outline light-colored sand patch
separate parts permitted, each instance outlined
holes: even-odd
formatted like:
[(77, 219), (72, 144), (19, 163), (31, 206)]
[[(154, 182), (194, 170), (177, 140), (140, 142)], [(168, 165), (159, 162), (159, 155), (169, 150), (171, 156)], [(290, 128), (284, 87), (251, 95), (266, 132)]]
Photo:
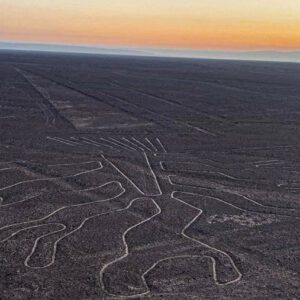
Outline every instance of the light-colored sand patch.
[(251, 227), (259, 226), (261, 225), (270, 224), (274, 222), (277, 222), (279, 220), (274, 216), (268, 215), (264, 216), (252, 215), (248, 214), (234, 215), (221, 214), (223, 215), (213, 215), (207, 218), (207, 222), (210, 224), (232, 222), (236, 223), (242, 226)]
[(120, 128), (124, 128), (141, 127), (148, 126), (152, 126), (155, 124), (148, 122), (144, 123), (128, 124), (119, 124), (106, 126), (92, 127), (90, 128), (103, 129), (109, 129)]

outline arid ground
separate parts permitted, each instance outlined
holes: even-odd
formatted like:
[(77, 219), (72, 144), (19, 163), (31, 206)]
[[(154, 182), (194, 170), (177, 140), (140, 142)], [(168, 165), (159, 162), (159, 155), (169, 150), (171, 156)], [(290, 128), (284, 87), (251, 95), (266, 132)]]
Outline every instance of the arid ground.
[(201, 60), (12, 52), (2, 51), (0, 55), (0, 300), (29, 299), (86, 299), (299, 299), (300, 241), (300, 64)]

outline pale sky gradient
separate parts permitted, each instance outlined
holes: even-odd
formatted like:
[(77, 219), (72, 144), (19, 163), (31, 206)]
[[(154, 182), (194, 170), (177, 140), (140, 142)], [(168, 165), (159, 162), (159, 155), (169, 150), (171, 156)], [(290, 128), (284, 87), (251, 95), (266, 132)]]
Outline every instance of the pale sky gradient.
[(143, 47), (164, 47), (224, 50), (228, 49), (239, 50), (300, 50), (300, 0), (0, 0), (0, 41), (12, 41), (71, 44)]

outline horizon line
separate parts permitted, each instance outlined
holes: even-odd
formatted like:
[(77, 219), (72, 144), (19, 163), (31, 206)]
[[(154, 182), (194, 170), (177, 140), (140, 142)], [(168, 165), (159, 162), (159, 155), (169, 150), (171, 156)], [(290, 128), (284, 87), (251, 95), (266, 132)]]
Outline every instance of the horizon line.
[(227, 49), (199, 49), (177, 48), (147, 47), (139, 47), (125, 46), (117, 47), (106, 45), (85, 45), (73, 44), (51, 43), (31, 42), (0, 41), (0, 50), (24, 51), (39, 52), (84, 54), (134, 56), (159, 57), (182, 58), (207, 59), (235, 60), (254, 61), (260, 61), (289, 62), (300, 63), (300, 50), (285, 50), (259, 49), (255, 50)]

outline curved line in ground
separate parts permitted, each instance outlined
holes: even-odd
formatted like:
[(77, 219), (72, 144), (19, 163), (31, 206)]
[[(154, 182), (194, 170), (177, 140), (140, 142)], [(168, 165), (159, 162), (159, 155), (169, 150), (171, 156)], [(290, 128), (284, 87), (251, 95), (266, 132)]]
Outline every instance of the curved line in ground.
[(102, 156), (103, 159), (109, 164), (119, 173), (127, 180), (131, 183), (138, 192), (144, 196), (150, 196), (150, 197), (154, 196), (158, 196), (162, 195), (162, 192), (156, 176), (152, 168), (147, 155), (144, 151), (143, 153), (144, 155), (149, 168), (152, 175), (154, 179), (157, 186), (158, 193), (154, 194), (147, 194), (142, 191), (133, 181), (111, 161), (108, 159), (103, 155)]
[(11, 234), (11, 235), (4, 239), (0, 241), (0, 243), (3, 243), (9, 240), (20, 233), (31, 229), (42, 227), (46, 227), (50, 225), (58, 225), (63, 227), (63, 228), (57, 231), (55, 231), (48, 234), (52, 234), (60, 231), (65, 229), (67, 227), (64, 224), (60, 223), (46, 223), (44, 224), (40, 224), (26, 227), (16, 231)]
[[(289, 211), (297, 211), (300, 209), (296, 208), (288, 208), (262, 204), (237, 192), (233, 192), (229, 190), (225, 189), (221, 189), (209, 187), (201, 186), (185, 185), (177, 184), (173, 183), (171, 179), (172, 175), (168, 175), (167, 177), (170, 184), (174, 186), (179, 186), (189, 188), (201, 189), (212, 190), (216, 190), (216, 191), (238, 196), (245, 199), (250, 202), (257, 206), (268, 209), (288, 210)], [(296, 218), (300, 217), (300, 216), (296, 216), (285, 214), (281, 214), (273, 212), (262, 212), (254, 210), (249, 210), (241, 208), (240, 207), (230, 203), (217, 197), (196, 193), (192, 193), (180, 191), (176, 191), (176, 192), (180, 192), (188, 194), (196, 195), (213, 199), (224, 203), (237, 209), (242, 211), (247, 212), (262, 214), (271, 214), (281, 216), (292, 217), (296, 217)]]
[(73, 230), (70, 231), (54, 242), (54, 246), (52, 255), (51, 262), (41, 267), (34, 267), (29, 265), (28, 263), (32, 255), (33, 255), (38, 242), (42, 238), (56, 233), (57, 232), (52, 232), (52, 233), (41, 236), (38, 238), (35, 244), (35, 247), (31, 252), (26, 259), (26, 266), (33, 269), (43, 269), (48, 267), (55, 263), (56, 255), (57, 251), (57, 247), (59, 243), (59, 242), (78, 231), (83, 228), (86, 222), (90, 220), (101, 216), (123, 211), (129, 209), (134, 202), (145, 198), (136, 198), (132, 200), (131, 200), (129, 204), (124, 208), (111, 210), (103, 213), (94, 215), (84, 219), (80, 224), (80, 225)]
[(162, 262), (175, 259), (186, 258), (208, 259), (211, 260), (213, 269), (213, 278), (216, 285), (223, 286), (231, 284), (238, 281), (235, 279), (234, 281), (230, 281), (225, 283), (221, 283), (218, 281), (216, 267), (216, 261), (212, 256), (204, 255), (178, 255), (176, 256), (172, 256), (161, 259), (157, 261), (141, 275), (143, 276), (141, 277), (145, 278), (145, 276), (149, 273), (158, 265)]
[[(130, 298), (130, 296), (121, 296), (112, 294), (108, 292), (103, 281), (103, 276), (106, 269), (110, 266), (122, 260), (128, 256), (129, 254), (129, 249), (126, 237), (129, 232), (135, 228), (149, 221), (154, 218), (161, 213), (161, 209), (159, 205), (156, 202), (156, 201), (150, 198), (137, 198), (132, 200), (126, 208), (126, 209), (130, 208), (130, 207), (134, 202), (142, 199), (151, 200), (153, 204), (154, 204), (157, 210), (157, 212), (150, 217), (147, 218), (138, 223), (137, 223), (130, 227), (126, 229), (122, 235), (122, 241), (125, 249), (124, 251), (125, 253), (112, 261), (111, 261), (103, 266), (99, 273), (100, 279), (100, 284), (103, 290), (107, 294), (111, 296), (126, 297)], [(144, 293), (143, 294), (139, 294), (136, 296), (141, 296), (146, 294)]]
[(6, 190), (11, 188), (17, 186), (28, 183), (42, 181), (54, 181), (58, 179), (62, 179), (76, 177), (85, 174), (90, 173), (103, 169), (103, 166), (101, 162), (99, 160), (98, 162), (100, 166), (100, 167), (93, 169), (80, 172), (72, 175), (57, 177), (52, 177), (35, 179), (27, 180), (18, 182), (14, 184), (1, 188), (0, 187), (0, 191)]
[[(56, 246), (54, 253), (53, 251), (51, 263), (46, 265), (47, 266), (39, 267), (33, 267), (28, 264), (28, 263), (30, 259), (34, 253), (38, 244), (39, 240), (43, 238), (57, 233), (66, 230), (67, 226), (62, 223), (56, 223), (62, 225), (62, 228), (58, 230), (54, 231), (51, 232), (38, 237), (35, 241), (30, 253), (26, 258), (24, 262), (25, 267), (27, 267), (31, 269), (42, 269), (47, 267), (53, 264), (55, 260), (56, 252)], [(51, 224), (52, 223), (49, 223), (45, 224), (38, 225), (35, 227), (39, 227), (45, 225)], [(27, 227), (25, 230), (28, 229)]]
[[(237, 282), (241, 280), (242, 274), (239, 270), (235, 264), (233, 260), (227, 253), (202, 242), (195, 238), (189, 236), (185, 233), (189, 228), (198, 218), (202, 214), (202, 210), (174, 196), (175, 191), (170, 195), (174, 200), (178, 201), (192, 208), (198, 212), (194, 218), (193, 218), (186, 224), (181, 232), (182, 236), (213, 251), (221, 254), (227, 258), (230, 262), (237, 275), (235, 279), (224, 283), (221, 283), (218, 279), (216, 267), (216, 261), (213, 257), (204, 255), (203, 256), (189, 255), (184, 255), (169, 257), (164, 258), (157, 261), (149, 268), (142, 274), (141, 278), (147, 290), (143, 292), (132, 295), (118, 295), (110, 293), (105, 287), (103, 279), (104, 274), (106, 269), (110, 266), (126, 258), (129, 254), (129, 249), (128, 244), (126, 239), (126, 235), (133, 229), (144, 223), (149, 221), (161, 213), (161, 209), (157, 203), (152, 199), (150, 198), (157, 208), (158, 209), (157, 213), (146, 219), (132, 226), (125, 231), (122, 235), (122, 239), (125, 250), (123, 255), (104, 265), (100, 271), (100, 283), (103, 290), (109, 295), (114, 297), (127, 298), (135, 298), (144, 296), (150, 293), (150, 289), (145, 278), (146, 275), (152, 270), (160, 263), (167, 260), (171, 259), (182, 258), (207, 258), (212, 261), (213, 273), (213, 278), (216, 284), (220, 286), (230, 285)], [(126, 207), (129, 208), (136, 199), (135, 199)]]
[[(115, 196), (110, 198), (84, 203), (76, 204), (67, 206), (63, 206), (53, 211), (49, 214), (41, 218), (35, 219), (28, 221), (17, 223), (6, 225), (0, 228), (0, 232), (5, 229), (6, 229), (22, 225), (31, 224), (36, 222), (40, 222), (45, 220), (57, 213), (63, 210), (68, 208), (85, 206), (90, 205), (97, 203), (101, 203), (105, 202), (110, 201), (119, 197), (125, 193), (126, 191), (125, 189), (120, 182), (116, 181), (112, 181), (107, 183), (106, 183), (98, 187), (90, 189), (85, 190), (87, 191), (94, 190), (100, 188), (101, 188), (112, 183), (116, 183), (121, 187), (122, 191), (118, 194)], [(0, 243), (2, 242), (1, 240)]]
[[(218, 284), (221, 285), (226, 285), (234, 283), (238, 281), (242, 278), (242, 274), (237, 267), (234, 262), (232, 258), (227, 253), (223, 251), (208, 245), (208, 244), (202, 242), (195, 238), (189, 236), (186, 232), (189, 228), (200, 216), (203, 212), (203, 210), (202, 210), (197, 207), (186, 202), (181, 199), (174, 196), (174, 194), (178, 191), (174, 191), (171, 195), (171, 198), (184, 204), (198, 211), (197, 215), (189, 222), (186, 225), (181, 232), (181, 235), (188, 239), (193, 241), (209, 249), (219, 253), (227, 257), (228, 258), (237, 274), (237, 278), (224, 284)], [(217, 275), (215, 270), (214, 274), (214, 278), (217, 284)], [(179, 192), (180, 193), (186, 194), (190, 194), (194, 194), (190, 193)]]

